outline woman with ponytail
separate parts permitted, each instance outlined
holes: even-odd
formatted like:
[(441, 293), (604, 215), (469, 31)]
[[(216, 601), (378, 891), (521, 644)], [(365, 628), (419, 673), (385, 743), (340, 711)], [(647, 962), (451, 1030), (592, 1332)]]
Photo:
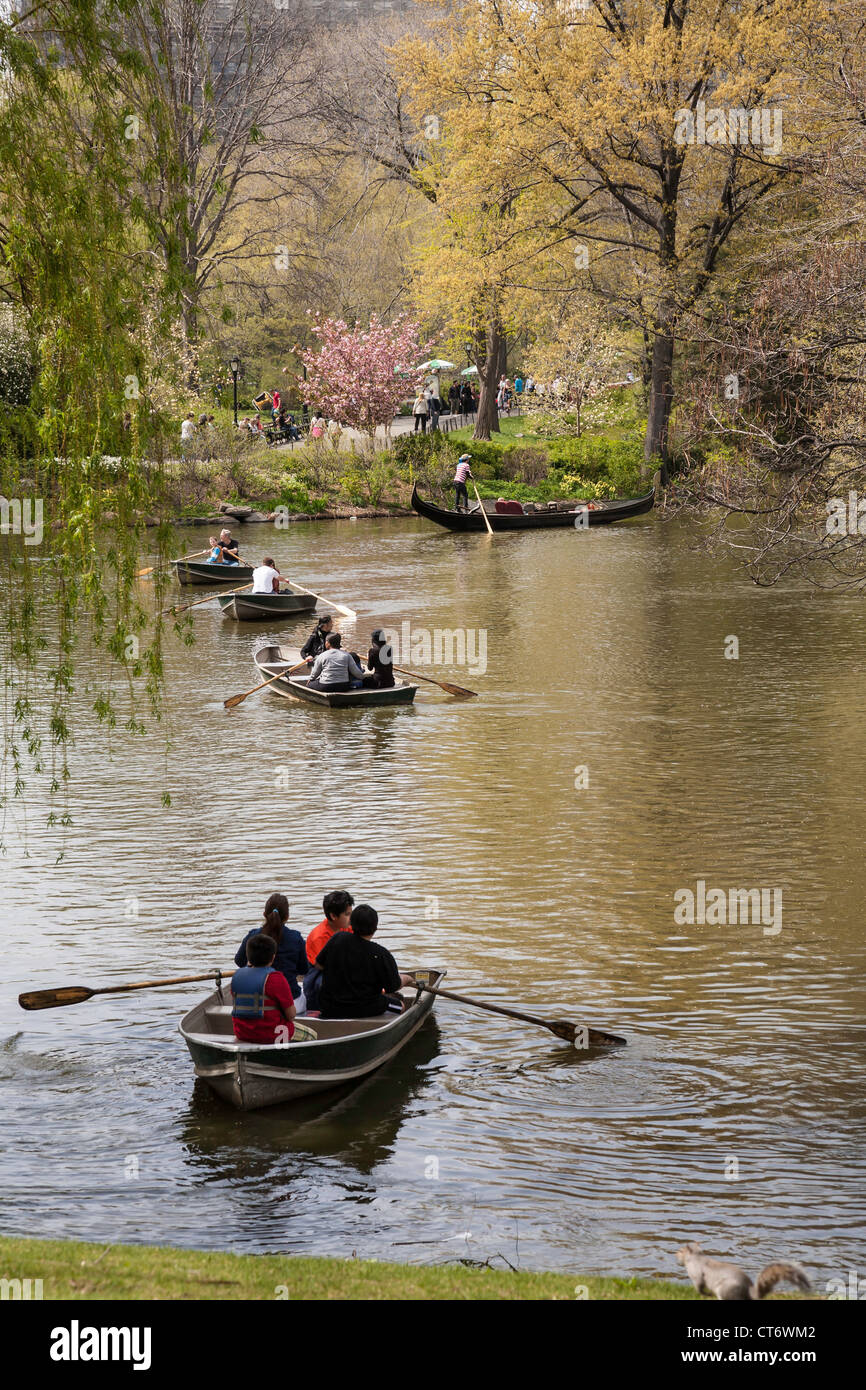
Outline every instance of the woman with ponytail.
[(274, 942), (276, 951), (272, 967), (284, 975), (292, 993), (296, 1016), (306, 1012), (306, 1001), (297, 977), (305, 975), (309, 968), (304, 938), (299, 932), (288, 927), (289, 905), (287, 897), (280, 893), (272, 893), (266, 902), (263, 914), (263, 925), (248, 932), (235, 955), (235, 962), (240, 968), (247, 964), (247, 941), (261, 932)]

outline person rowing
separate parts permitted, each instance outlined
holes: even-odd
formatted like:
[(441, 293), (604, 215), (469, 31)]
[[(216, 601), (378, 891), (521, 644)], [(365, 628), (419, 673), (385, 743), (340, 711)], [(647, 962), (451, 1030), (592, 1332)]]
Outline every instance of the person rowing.
[(318, 953), (317, 962), (322, 972), (321, 1015), (326, 1018), (359, 1018), (374, 1017), (387, 1013), (401, 1013), (405, 1006), (398, 990), (415, 983), (411, 976), (400, 972), (392, 954), (385, 948), (372, 940), (378, 924), (378, 912), (368, 904), (359, 904), (351, 913), (351, 932), (336, 932)]
[(280, 590), (280, 582), (290, 584), (289, 580), (276, 569), (273, 557), (265, 556), (262, 561), (261, 565), (254, 569), (252, 579), (252, 594), (278, 594)]
[(300, 654), (301, 658), (306, 661), (308, 665), (312, 666), (314, 661), (325, 649), (327, 637), (333, 630), (333, 616), (328, 614), (318, 619), (316, 626), (301, 649)]
[(364, 672), (351, 652), (342, 650), (342, 634), (333, 632), (327, 637), (325, 650), (317, 656), (312, 667), (308, 684), (309, 689), (330, 693), (345, 692), (354, 688), (363, 681)]
[(230, 530), (224, 529), (220, 532), (218, 544), (220, 549), (220, 559), (216, 563), (235, 565), (239, 565), (238, 544), (233, 538)]

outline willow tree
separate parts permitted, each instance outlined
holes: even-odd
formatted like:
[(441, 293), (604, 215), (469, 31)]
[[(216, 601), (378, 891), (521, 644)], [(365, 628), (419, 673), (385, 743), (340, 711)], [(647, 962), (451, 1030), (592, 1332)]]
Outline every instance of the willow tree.
[(589, 271), (598, 257), (615, 257), (621, 303), (641, 305), (650, 356), (646, 457), (667, 459), (676, 345), (682, 318), (693, 311), (721, 271), (736, 272), (736, 241), (761, 204), (794, 178), (798, 133), (783, 124), (793, 88), (803, 80), (791, 57), (802, 47), (804, 33), (821, 22), (823, 8), (812, 0), (542, 0), (528, 7), (519, 0), (455, 0), (432, 41), (405, 45), (405, 64), (428, 101), (435, 99), (450, 123), (474, 123), (479, 105), (487, 109), (494, 135), (479, 153), (515, 186), (545, 191), (551, 230), (568, 229), (575, 242), (575, 268)]
[[(150, 304), (160, 301), (139, 225), (130, 211), (129, 165), (118, 79), (117, 8), (103, 0), (51, 0), (0, 24), (3, 114), (0, 124), (0, 244), (6, 317), (26, 359), (26, 382), (13, 400), (6, 394), (0, 455), (0, 541), (3, 587), (4, 736), (0, 807), (17, 798), (26, 805), (28, 774), (45, 775), (54, 800), (50, 820), (68, 816), (62, 793), (69, 780), (68, 750), (74, 736), (70, 713), (76, 694), (75, 649), (85, 631), (102, 657), (90, 667), (92, 714), (110, 729), (122, 721), (131, 732), (141, 731), (145, 712), (160, 715), (162, 688), (162, 629), (158, 619), (147, 635), (148, 617), (133, 582), (142, 516), (157, 506), (162, 476), (153, 436), (155, 362), (162, 358), (163, 326)], [(122, 710), (116, 695), (121, 682), (129, 695)], [(150, 464), (143, 462), (144, 439), (150, 433)]]

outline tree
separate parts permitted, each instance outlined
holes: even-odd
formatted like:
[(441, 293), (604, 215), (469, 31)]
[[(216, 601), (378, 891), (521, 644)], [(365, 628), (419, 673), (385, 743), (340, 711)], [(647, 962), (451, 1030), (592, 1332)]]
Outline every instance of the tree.
[(417, 42), (404, 48), (406, 63), (429, 100), (435, 91), (450, 123), (472, 123), (482, 108), (493, 133), (483, 156), (494, 150), (497, 173), (517, 190), (546, 190), (550, 235), (572, 237), (587, 269), (600, 257), (615, 262), (621, 302), (640, 306), (651, 355), (646, 457), (667, 459), (675, 347), (682, 318), (693, 310), (722, 268), (735, 269), (735, 240), (760, 205), (793, 178), (797, 133), (786, 130), (783, 155), (781, 105), (803, 81), (790, 59), (823, 11), (813, 0), (682, 0), (643, 4), (628, 0), (546, 0), (528, 7), (519, 0), (470, 0), (452, 5), (432, 43)]
[[(267, 256), (271, 264), (281, 245), (279, 203), (289, 187), (308, 189), (296, 156), (309, 153), (310, 122), (317, 91), (315, 68), (308, 60), (310, 26), (303, 10), (262, 0), (132, 0), (122, 34), (136, 61), (120, 70), (117, 78), (125, 99), (124, 132), (137, 181), (133, 210), (142, 218), (164, 277), (169, 303), (179, 301), (191, 377), (194, 382), (203, 297), (252, 258)], [(241, 226), (238, 216), (255, 211), (257, 216)]]
[(356, 429), (367, 437), (372, 448), (376, 430), (382, 424), (387, 430), (406, 392), (405, 377), (412, 374), (420, 381), (416, 362), (428, 345), (419, 343), (419, 324), (399, 315), (389, 326), (373, 315), (367, 328), (357, 322), (352, 329), (342, 320), (331, 318), (315, 322), (312, 332), (322, 345), (317, 349), (295, 349), (307, 371), (306, 380), (297, 380), (298, 388), (306, 402), (316, 406), (345, 426)]

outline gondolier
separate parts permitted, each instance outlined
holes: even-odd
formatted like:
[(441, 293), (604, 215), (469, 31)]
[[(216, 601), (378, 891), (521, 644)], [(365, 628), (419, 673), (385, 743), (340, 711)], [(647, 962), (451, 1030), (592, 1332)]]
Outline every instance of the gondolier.
[[(455, 494), (455, 511), (469, 511), (469, 501), (466, 483), (468, 478), (472, 478), (471, 467), (471, 456), (467, 453), (459, 457), (454, 478)], [(461, 500), (464, 504), (461, 508)]]

